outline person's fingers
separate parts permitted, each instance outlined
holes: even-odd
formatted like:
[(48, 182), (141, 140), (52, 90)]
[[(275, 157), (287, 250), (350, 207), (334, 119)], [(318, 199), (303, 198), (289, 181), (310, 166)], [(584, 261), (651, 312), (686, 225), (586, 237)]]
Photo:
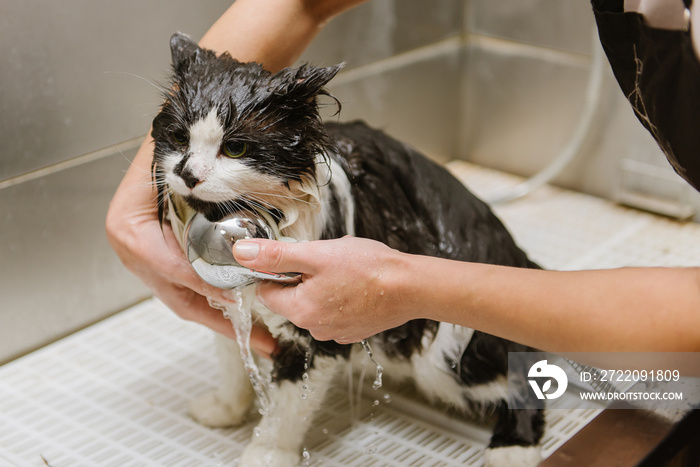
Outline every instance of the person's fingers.
[[(165, 284), (155, 287), (155, 292), (159, 299), (182, 319), (199, 323), (233, 340), (237, 338), (233, 325), (229, 319), (225, 318), (221, 310), (212, 308), (206, 298), (193, 292), (185, 287), (174, 286), (170, 284)], [(277, 341), (266, 329), (254, 325), (251, 330), (250, 343), (252, 350), (264, 357), (270, 359), (277, 347)]]
[(288, 316), (285, 312), (286, 310), (298, 308), (293, 305), (296, 293), (296, 286), (290, 286), (270, 281), (263, 281), (257, 285), (257, 296), (260, 302), (271, 311), (288, 319), (298, 326), (303, 327), (293, 316)]
[(320, 341), (324, 341), (333, 339), (333, 334), (329, 334), (327, 330), (330, 321), (326, 319), (319, 319), (320, 313), (316, 311), (318, 309), (313, 302), (309, 303), (303, 302), (298, 298), (297, 293), (300, 287), (304, 287), (304, 283), (292, 286), (269, 281), (265, 281), (258, 284), (257, 295), (261, 303), (271, 311), (284, 317), (300, 328), (308, 330), (315, 339)]
[(211, 307), (205, 297), (200, 295), (185, 287), (165, 282), (155, 284), (151, 284), (151, 288), (159, 299), (182, 319), (199, 323), (221, 334), (233, 339), (237, 338), (232, 323), (223, 315), (222, 311)]
[(240, 240), (235, 243), (233, 249), (234, 256), (239, 263), (247, 267), (260, 270), (275, 272), (292, 272), (311, 273), (313, 265), (304, 258), (303, 254), (309, 244), (307, 243), (290, 243), (271, 240), (252, 239), (248, 240)]
[(255, 325), (251, 328), (250, 343), (251, 349), (264, 358), (271, 359), (277, 348), (277, 340), (265, 329)]

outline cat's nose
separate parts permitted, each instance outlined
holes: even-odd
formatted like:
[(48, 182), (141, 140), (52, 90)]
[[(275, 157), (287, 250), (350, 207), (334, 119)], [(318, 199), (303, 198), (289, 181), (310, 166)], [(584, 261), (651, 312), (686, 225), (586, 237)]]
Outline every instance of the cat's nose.
[(189, 169), (185, 169), (180, 173), (180, 177), (181, 177), (185, 184), (189, 189), (193, 189), (193, 188), (202, 181), (194, 175)]

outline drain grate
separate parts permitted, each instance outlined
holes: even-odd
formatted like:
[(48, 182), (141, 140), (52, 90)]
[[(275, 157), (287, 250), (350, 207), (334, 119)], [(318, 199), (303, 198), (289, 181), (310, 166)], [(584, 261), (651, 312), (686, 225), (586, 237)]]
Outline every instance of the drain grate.
[[(217, 379), (213, 345), (209, 332), (195, 325), (182, 322), (156, 300), (150, 300), (0, 368), (0, 465), (23, 466), (138, 466), (142, 465), (189, 466), (233, 465), (251, 435), (254, 423), (231, 429), (211, 429), (200, 426), (185, 414), (185, 403), (214, 385)], [(490, 437), (488, 429), (470, 422), (454, 419), (401, 394), (367, 388), (360, 399), (351, 399), (347, 389), (339, 383), (331, 393), (308, 438), (309, 465), (366, 466), (370, 465), (407, 466), (481, 465), (481, 452)], [(589, 410), (551, 410), (548, 415), (549, 432), (543, 444), (548, 455), (598, 413)]]
[[(72, 467), (77, 466), (232, 466), (251, 435), (253, 423), (230, 429), (211, 429), (200, 426), (185, 414), (185, 403), (215, 385), (218, 378), (211, 334), (199, 326), (181, 321), (156, 300), (150, 300), (0, 368), (0, 466)], [(700, 264), (700, 225), (682, 224), (624, 208), (584, 195), (545, 186), (529, 197), (498, 208), (498, 212), (523, 247), (544, 266), (557, 269), (635, 265), (673, 265)], [(351, 398), (341, 378), (318, 416), (308, 440), (309, 466), (427, 466), (482, 465), (482, 450), (489, 437), (489, 429), (467, 421), (459, 420), (426, 406), (403, 393), (366, 389), (361, 398)], [(579, 409), (548, 410), (543, 452), (549, 455), (599, 413), (600, 409), (583, 406)], [(517, 178), (461, 163), (449, 166), (479, 192), (493, 192), (516, 182)], [(572, 400), (561, 398), (555, 402), (572, 408)]]

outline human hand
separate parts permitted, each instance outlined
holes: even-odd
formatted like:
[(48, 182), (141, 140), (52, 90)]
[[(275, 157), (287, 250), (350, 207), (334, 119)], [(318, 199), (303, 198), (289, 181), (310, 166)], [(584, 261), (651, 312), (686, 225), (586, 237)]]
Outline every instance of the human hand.
[(181, 318), (203, 324), (224, 335), (235, 337), (231, 323), (223, 317), (221, 312), (210, 307), (205, 296), (209, 296), (220, 302), (230, 302), (220, 290), (205, 283), (195, 273), (178, 244), (168, 223), (164, 223), (162, 230), (158, 219), (155, 194), (150, 175), (150, 161), (152, 157), (152, 141), (149, 137), (140, 149), (110, 204), (106, 222), (106, 231), (109, 242), (125, 266), (145, 283), (148, 288)]
[(270, 310), (283, 316), (299, 327), (310, 331), (311, 335), (318, 340), (332, 340), (345, 344), (359, 341), (384, 330), (398, 326), (413, 318), (403, 305), (409, 297), (405, 293), (400, 275), (403, 267), (404, 255), (377, 241), (352, 237), (339, 239), (299, 243), (290, 243), (267, 240), (239, 240), (234, 246), (234, 255), (240, 264), (257, 269), (276, 272), (302, 272), (302, 282), (292, 286), (266, 281), (258, 285), (258, 297)]
[[(209, 285), (198, 277), (187, 260), (168, 223), (164, 223), (162, 230), (157, 216), (156, 197), (150, 177), (150, 160), (152, 156), (152, 145), (149, 138), (140, 149), (110, 204), (106, 224), (107, 236), (113, 248), (125, 266), (144, 282), (161, 301), (183, 319), (200, 323), (223, 335), (235, 339), (235, 332), (230, 321), (224, 317), (221, 311), (210, 306), (206, 297), (210, 297), (221, 303), (231, 303), (230, 297), (222, 290)], [(276, 347), (276, 340), (264, 329), (254, 326), (251, 335), (251, 348), (268, 359)]]

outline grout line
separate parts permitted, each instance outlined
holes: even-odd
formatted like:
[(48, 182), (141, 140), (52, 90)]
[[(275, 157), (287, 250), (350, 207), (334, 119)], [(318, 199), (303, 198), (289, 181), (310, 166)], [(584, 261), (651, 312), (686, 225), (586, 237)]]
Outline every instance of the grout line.
[(550, 47), (511, 40), (473, 33), (469, 33), (466, 42), (469, 45), (496, 53), (532, 58), (577, 66), (588, 66), (591, 62), (591, 55), (579, 52), (567, 51)]
[(95, 161), (116, 153), (121, 153), (139, 147), (141, 143), (145, 139), (144, 135), (104, 148), (79, 156), (28, 172), (0, 181), (0, 190), (16, 185), (27, 182), (49, 175)]
[(442, 40), (381, 59), (343, 71), (333, 80), (330, 86), (339, 86), (385, 72), (390, 71), (415, 63), (423, 61), (458, 50), (463, 47), (473, 46), (499, 53), (522, 56), (577, 66), (589, 66), (591, 58), (590, 54), (561, 50), (541, 45), (537, 45), (506, 39), (493, 37), (476, 33), (467, 33), (462, 35), (455, 35)]
[(430, 59), (436, 56), (459, 50), (465, 44), (462, 36), (456, 35), (440, 41), (424, 46), (384, 58), (371, 63), (358, 66), (341, 73), (330, 83), (329, 87), (345, 85), (351, 82), (384, 72), (393, 70), (418, 62)]

